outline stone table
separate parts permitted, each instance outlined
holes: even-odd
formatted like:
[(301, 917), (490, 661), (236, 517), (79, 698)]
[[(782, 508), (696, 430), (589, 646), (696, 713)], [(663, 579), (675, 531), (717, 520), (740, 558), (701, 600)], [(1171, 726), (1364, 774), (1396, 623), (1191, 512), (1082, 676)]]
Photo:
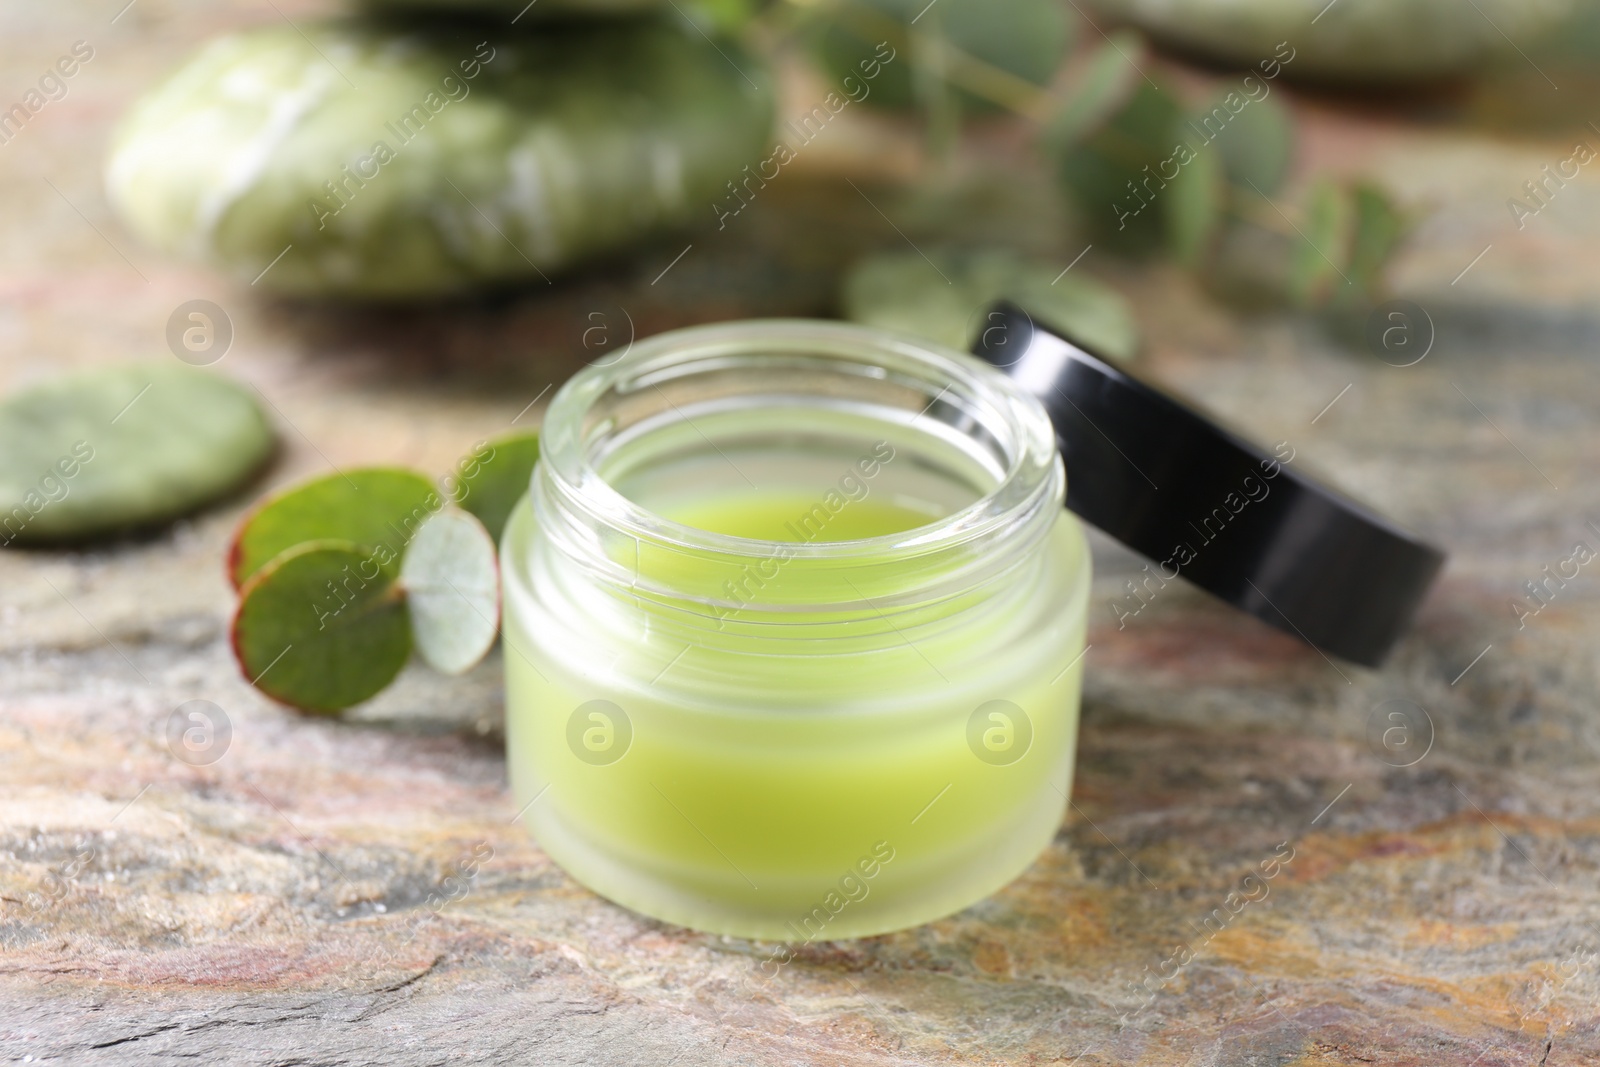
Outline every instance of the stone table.
[[(549, 387), (581, 365), (590, 315), (640, 331), (737, 315), (828, 313), (838, 265), (861, 248), (902, 241), (838, 176), (849, 167), (912, 241), (929, 209), (892, 188), (918, 161), (914, 135), (853, 114), (726, 234), (691, 235), (697, 252), (651, 283), (690, 238), (672, 239), (548, 289), (440, 308), (336, 309), (286, 305), (142, 250), (106, 211), (97, 173), (109, 127), (132, 95), (203, 38), (241, 24), (313, 17), (319, 5), (288, 0), (83, 0), (0, 11), (0, 104), (19, 96), (78, 39), (96, 56), (0, 153), (0, 386), (10, 389), (63, 367), (166, 355), (162, 336), (172, 308), (201, 296), (228, 309), (237, 339), (221, 365), (267, 397), (285, 444), (278, 464), (239, 498), (157, 534), (81, 550), (0, 553), (0, 1055), (6, 1062), (320, 1064), (485, 1062), (514, 1064), (1582, 1064), (1600, 1061), (1600, 613), (1600, 579), (1588, 565), (1533, 614), (1523, 586), (1585, 544), (1600, 548), (1600, 368), (1596, 362), (1600, 181), (1587, 170), (1519, 231), (1503, 201), (1591, 132), (1526, 70), (1501, 87), (1421, 100), (1401, 119), (1365, 100), (1301, 99), (1305, 164), (1374, 172), (1424, 213), (1394, 280), (1437, 327), (1427, 359), (1397, 369), (1300, 316), (1232, 313), (1179, 273), (1090, 255), (1081, 265), (1121, 288), (1140, 311), (1146, 374), (1193, 395), (1451, 548), (1452, 559), (1412, 634), (1382, 671), (1336, 663), (1198, 593), (1172, 585), (1120, 630), (1109, 604), (1140, 562), (1101, 539), (1078, 776), (1061, 833), (1030, 870), (1000, 893), (949, 919), (879, 938), (809, 946), (774, 979), (759, 969), (767, 947), (677, 929), (622, 911), (571, 882), (516, 825), (505, 784), (498, 661), (449, 682), (420, 670), (343, 719), (310, 719), (269, 703), (241, 682), (227, 648), (222, 550), (236, 517), (258, 491), (336, 466), (388, 459), (442, 472), (474, 439), (536, 419)], [(972, 215), (1063, 264), (1083, 246), (1057, 216), (1010, 134), (997, 130), (946, 176), (946, 206), (1004, 173), (1006, 206)], [(232, 723), (226, 751), (203, 767), (174, 759), (166, 735), (173, 709), (194, 698), (215, 701)], [(1276, 875), (1247, 903), (1229, 895), (1268, 860)], [(792, 75), (795, 100), (817, 87)]]

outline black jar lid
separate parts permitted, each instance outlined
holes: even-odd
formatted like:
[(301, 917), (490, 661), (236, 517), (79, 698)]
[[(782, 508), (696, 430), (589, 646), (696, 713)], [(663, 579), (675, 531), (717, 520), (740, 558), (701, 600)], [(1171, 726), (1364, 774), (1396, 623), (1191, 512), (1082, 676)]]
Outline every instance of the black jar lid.
[(1331, 655), (1378, 667), (1401, 635), (1444, 561), (1446, 553), (1295, 468), (1292, 441), (1267, 449), (1250, 442), (1087, 350), (1013, 304), (1001, 302), (987, 313), (973, 351), (1037, 396), (1051, 415), (1069, 474), (1066, 507), (1150, 560), (1162, 580), (1180, 577)]

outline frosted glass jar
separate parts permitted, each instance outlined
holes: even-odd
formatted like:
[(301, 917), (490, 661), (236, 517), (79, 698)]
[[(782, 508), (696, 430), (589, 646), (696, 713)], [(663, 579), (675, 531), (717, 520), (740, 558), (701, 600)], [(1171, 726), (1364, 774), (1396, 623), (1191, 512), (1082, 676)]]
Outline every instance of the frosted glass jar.
[(544, 849), (579, 882), (638, 913), (710, 932), (791, 942), (871, 935), (939, 918), (995, 892), (1026, 868), (1057, 831), (1071, 787), (1090, 561), (1081, 526), (1062, 507), (1065, 478), (1047, 413), (1001, 374), (960, 353), (872, 329), (811, 321), (752, 321), (676, 331), (637, 344), (617, 363), (583, 370), (554, 397), (543, 428), (543, 457), (504, 535), (507, 743), (512, 785), (525, 822)]

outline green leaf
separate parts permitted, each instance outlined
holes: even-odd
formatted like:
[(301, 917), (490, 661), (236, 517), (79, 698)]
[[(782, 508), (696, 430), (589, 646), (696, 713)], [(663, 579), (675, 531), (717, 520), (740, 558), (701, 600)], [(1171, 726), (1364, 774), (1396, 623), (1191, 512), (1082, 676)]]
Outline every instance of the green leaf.
[[(1294, 146), (1294, 133), (1291, 118), (1286, 109), (1272, 96), (1252, 99), (1233, 89), (1218, 95), (1209, 107), (1196, 112), (1189, 120), (1190, 129), (1208, 140), (1210, 147), (1220, 152), (1227, 179), (1235, 184), (1252, 187), (1263, 195), (1272, 195), (1281, 188), (1289, 170)], [(1228, 105), (1230, 99), (1239, 109), (1236, 114)]]
[(236, 588), (279, 553), (309, 540), (338, 539), (372, 546), (379, 551), (379, 564), (390, 573), (397, 572), (400, 556), (422, 521), (444, 504), (428, 477), (404, 468), (372, 467), (332, 473), (294, 486), (260, 503), (241, 523), (230, 552), (229, 571)]
[(410, 653), (411, 635), (405, 596), (394, 576), (377, 564), (374, 548), (346, 541), (322, 540), (295, 545), (258, 570), (244, 586), (231, 630), (234, 653), (246, 679), (274, 700), (312, 712), (331, 713), (372, 697), (390, 683), (403, 667)]
[(469, 513), (449, 507), (431, 516), (421, 527), (403, 557), (401, 577), (409, 605), (412, 639), (420, 655), (431, 666), (444, 674), (460, 674), (477, 664), (495, 643), (499, 628), (500, 590), (495, 545), (484, 525)]
[(517, 432), (490, 441), (478, 446), (458, 463), (456, 473), (444, 480), (452, 500), (480, 520), (496, 544), (499, 540), (511, 510), (528, 490), (532, 472), (539, 457), (539, 438), (536, 432)]
[(272, 456), (273, 432), (251, 391), (226, 377), (174, 363), (109, 366), (52, 379), (0, 400), (0, 544), (76, 541), (170, 521), (225, 495), (251, 477)]
[[(1019, 82), (1042, 87), (1050, 82), (1072, 42), (1072, 27), (1064, 7), (1053, 0), (940, 0), (933, 6), (925, 0), (843, 0), (827, 12), (827, 20), (816, 37), (815, 54), (832, 81), (869, 106), (907, 109), (919, 99), (914, 87), (917, 68), (930, 68), (940, 77), (965, 56), (987, 68), (977, 75), (1006, 95), (1005, 82)], [(961, 90), (961, 101), (977, 110), (997, 107), (990, 95)], [(939, 50), (942, 44), (959, 51), (960, 57)]]
[(1007, 250), (989, 249), (965, 252), (931, 251), (930, 262), (917, 253), (886, 253), (860, 260), (846, 276), (841, 299), (846, 319), (920, 336), (959, 350), (967, 350), (982, 322), (982, 313), (998, 299), (1009, 299), (1047, 322), (1067, 330), (1093, 350), (1113, 359), (1128, 359), (1137, 351), (1138, 337), (1131, 310), (1119, 294), (1089, 277), (1080, 266), (1064, 274), (1060, 266), (1021, 259)]
[(1367, 297), (1375, 296), (1382, 289), (1382, 274), (1409, 227), (1407, 218), (1382, 189), (1370, 183), (1358, 182), (1352, 187), (1355, 215), (1355, 230), (1348, 272), (1354, 284)]
[(713, 34), (731, 35), (736, 33), (755, 17), (760, 6), (760, 0), (693, 0), (684, 4), (685, 11), (696, 25), (705, 23)]
[(1146, 57), (1142, 36), (1131, 31), (1115, 32), (1085, 60), (1067, 95), (1066, 103), (1049, 123), (1043, 136), (1044, 143), (1058, 152), (1078, 142), (1105, 122), (1126, 103), (1142, 79), (1138, 67)]
[(1222, 221), (1225, 204), (1225, 184), (1220, 156), (1213, 151), (1201, 150), (1161, 192), (1163, 213), (1169, 245), (1175, 258), (1184, 265), (1193, 268), (1200, 266), (1212, 249)]
[(1159, 183), (1162, 166), (1169, 168), (1178, 159), (1180, 108), (1175, 98), (1142, 79), (1129, 99), (1098, 125), (1058, 151), (1057, 162), (1063, 185), (1077, 205), (1094, 242), (1129, 253), (1149, 252), (1160, 244), (1164, 230), (1161, 219)]
[(1309, 195), (1299, 236), (1292, 246), (1289, 268), (1289, 287), (1292, 300), (1301, 307), (1321, 307), (1333, 300), (1349, 276), (1344, 272), (1350, 261), (1354, 207), (1349, 189), (1325, 178), (1314, 186)]

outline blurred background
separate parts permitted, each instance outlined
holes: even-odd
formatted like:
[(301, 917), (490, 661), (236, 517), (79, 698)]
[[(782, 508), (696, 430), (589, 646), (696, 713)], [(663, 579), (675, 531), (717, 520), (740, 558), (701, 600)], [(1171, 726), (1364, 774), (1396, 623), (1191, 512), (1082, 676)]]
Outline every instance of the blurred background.
[[(7, 305), (14, 383), (37, 371), (24, 353), (50, 349), (49, 365), (132, 351), (164, 335), (165, 315), (187, 298), (212, 297), (235, 322), (239, 364), (264, 345), (318, 353), (321, 372), (379, 356), (387, 374), (439, 374), (459, 389), (486, 375), (559, 381), (574, 356), (682, 324), (747, 315), (835, 315), (916, 328), (964, 345), (967, 312), (997, 294), (1028, 297), (1120, 358), (1207, 346), (1207, 334), (1236, 321), (1291, 330), (1318, 327), (1359, 353), (1369, 311), (1402, 296), (1459, 323), (1499, 306), (1569, 308), (1591, 282), (1582, 256), (1588, 179), (1576, 146), (1600, 139), (1587, 112), (1600, 17), (1583, 4), (1334, 3), (1321, 10), (1273, 3), (1038, 0), (757, 4), (752, 0), (556, 7), (376, 0), (360, 29), (324, 25), (348, 13), (333, 5), (172, 5), (140, 0), (102, 20), (85, 7), (8, 13), (7, 55), (20, 105), (3, 129), (12, 254), (29, 287), (70, 279)], [(336, 170), (284, 166), (245, 177), (283, 192), (231, 204), (239, 222), (207, 244), (173, 200), (202, 200), (241, 177), (201, 163), (240, 149), (181, 126), (184, 112), (218, 96), (230, 62), (247, 74), (282, 64), (288, 41), (337, 74), (330, 50), (432, 39), (416, 66), (451, 72), (443, 40), (465, 36), (563, 41), (562, 95), (516, 81), (550, 57), (513, 54), (478, 87), (533, 122), (630, 130), (623, 105), (602, 98), (586, 116), (569, 96), (649, 98), (652, 85), (701, 80), (632, 120), (663, 130), (681, 113), (704, 121), (661, 133), (664, 149), (723, 165), (627, 224), (607, 222), (653, 194), (647, 158), (611, 157), (617, 199), (549, 203), (577, 234), (541, 245), (532, 208), (484, 217), (472, 196), (443, 212), (453, 173), (436, 157), (363, 220), (317, 216), (312, 199), (337, 209), (355, 187)], [(432, 215), (505, 241), (496, 251), (425, 249), (450, 269), (384, 270), (395, 253), (336, 233), (374, 220), (396, 227)], [(369, 86), (373, 114), (347, 119), (343, 145), (273, 141), (279, 152), (351, 162), (413, 101), (386, 81)], [(129, 106), (215, 37), (251, 28), (242, 55), (214, 62), (128, 120)], [(254, 136), (297, 85), (288, 74), (233, 113), (234, 141)], [(640, 22), (664, 23), (685, 45), (655, 68), (625, 47)], [(515, 144), (457, 134), (450, 148), (504, 158)], [(94, 55), (67, 79), (50, 72), (75, 46)], [(107, 200), (108, 153), (119, 121), (125, 150), (109, 166), (120, 215)], [(316, 261), (318, 242), (349, 253), (341, 266)], [(742, 92), (742, 113), (714, 112)]]
[[(240, 356), (260, 341), (331, 354), (379, 352), (392, 372), (448, 367), (456, 384), (483, 373), (560, 374), (562, 357), (687, 323), (744, 315), (826, 315), (923, 327), (964, 344), (963, 313), (1001, 290), (1073, 318), (1113, 356), (1157, 353), (1172, 339), (1203, 346), (1207, 326), (1230, 318), (1321, 325), (1361, 350), (1364, 314), (1389, 297), (1409, 297), (1448, 318), (1506, 303), (1564, 307), (1589, 284), (1584, 262), (1559, 243), (1583, 240), (1587, 176), (1574, 148), (1599, 137), (1587, 112), (1600, 16), (1581, 3), (1495, 4), (1255, 3), (1040, 0), (757, 4), (752, 0), (554, 7), (535, 5), (377, 1), (360, 27), (326, 23), (348, 13), (334, 5), (165, 5), (139, 0), (105, 20), (78, 8), (10, 13), (6, 49), (22, 111), (3, 127), (17, 269), (36, 286), (59, 270), (73, 279), (49, 300), (9, 306), (17, 350), (42, 347), (64, 323), (69, 336), (50, 348), (115, 353), (166, 322), (157, 312), (190, 296), (215, 296), (236, 323)], [(232, 112), (233, 140), (210, 141), (184, 115), (219, 97), (231, 62), (235, 78), (302, 62), (347, 82), (315, 111), (360, 93), (327, 52), (429, 40), (415, 66), (449, 75), (456, 59), (445, 40), (518, 37), (560, 41), (559, 89), (527, 82), (552, 56), (511, 52), (477, 87), (530, 124), (660, 131), (661, 148), (689, 160), (690, 180), (630, 224), (607, 222), (653, 194), (647, 153), (591, 161), (617, 195), (514, 209), (510, 190), (481, 221), (473, 185), (436, 157), (417, 163), (364, 219), (317, 216), (312, 199), (357, 210), (375, 196), (315, 162), (228, 176), (217, 164), (299, 88), (295, 69)], [(458, 230), (494, 228), (500, 249), (428, 249), (452, 269), (399, 271), (353, 233), (373, 219), (394, 226), (444, 212)], [(278, 153), (352, 164), (414, 100), (374, 75), (371, 112), (271, 142)], [(229, 192), (234, 221), (208, 245), (172, 200), (201, 200), (240, 180), (273, 185), (276, 198)], [(189, 84), (148, 101), (132, 121), (129, 107), (209, 41), (246, 29), (242, 54), (190, 65)], [(628, 50), (643, 21), (683, 40), (662, 63)], [(451, 150), (506, 157), (521, 145), (452, 131)], [(576, 217), (564, 242), (541, 241), (533, 217), (540, 209)], [(93, 54), (74, 75), (36, 86), (74, 46)], [(658, 83), (663, 100), (633, 117), (609, 98), (648, 99)], [(348, 253), (343, 266), (314, 262), (320, 242)], [(722, 168), (714, 179), (691, 173), (706, 156)], [(55, 302), (88, 299), (94, 316)], [(118, 122), (123, 150), (107, 164)], [(304, 143), (342, 133), (343, 144)]]

